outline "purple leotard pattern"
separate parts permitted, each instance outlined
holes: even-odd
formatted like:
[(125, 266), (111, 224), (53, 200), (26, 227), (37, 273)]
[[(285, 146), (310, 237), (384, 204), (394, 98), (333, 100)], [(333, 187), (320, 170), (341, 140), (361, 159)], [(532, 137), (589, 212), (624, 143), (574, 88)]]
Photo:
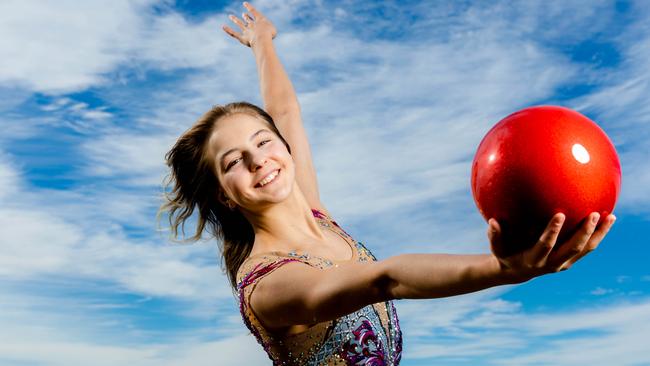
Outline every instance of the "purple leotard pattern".
[[(238, 289), (241, 314), (246, 325), (255, 336), (275, 365), (344, 365), (387, 366), (399, 365), (402, 349), (402, 336), (396, 311), (392, 301), (388, 301), (370, 305), (335, 320), (310, 325), (307, 330), (297, 334), (285, 336), (276, 335), (265, 330), (249, 305), (250, 296), (258, 280), (285, 264), (292, 262), (301, 262), (311, 266), (325, 270), (329, 268), (338, 266), (337, 262), (304, 253), (300, 254), (295, 252), (285, 253), (272, 252), (256, 258), (250, 257), (240, 269), (238, 276)], [(333, 230), (354, 243), (352, 259), (360, 262), (377, 260), (362, 243), (354, 241), (334, 220), (317, 210), (311, 210), (320, 224)]]

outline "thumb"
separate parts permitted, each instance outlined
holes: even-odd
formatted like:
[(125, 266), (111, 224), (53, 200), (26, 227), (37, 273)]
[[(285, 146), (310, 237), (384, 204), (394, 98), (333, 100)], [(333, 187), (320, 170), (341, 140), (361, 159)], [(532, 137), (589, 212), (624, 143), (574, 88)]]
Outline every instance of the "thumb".
[(488, 221), (488, 235), (492, 240), (492, 237), (498, 235), (500, 228), (497, 221), (493, 218), (490, 218)]
[(487, 233), (493, 253), (497, 254), (501, 252), (501, 229), (499, 223), (493, 218), (488, 219), (488, 228)]

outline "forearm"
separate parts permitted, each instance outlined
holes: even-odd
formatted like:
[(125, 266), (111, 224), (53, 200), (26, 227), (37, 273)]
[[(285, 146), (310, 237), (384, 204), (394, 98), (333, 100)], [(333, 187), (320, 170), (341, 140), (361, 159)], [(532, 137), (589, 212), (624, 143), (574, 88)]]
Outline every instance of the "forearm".
[(280, 115), (294, 109), (299, 109), (298, 101), (292, 84), (280, 61), (271, 38), (268, 37), (259, 39), (253, 44), (252, 49), (255, 56), (260, 83), (260, 88), (265, 110), (273, 117)]
[(412, 299), (435, 298), (451, 296), (473, 292), (499, 285), (518, 282), (501, 270), (498, 260), (493, 255), (460, 255), (438, 254), (405, 254), (388, 258), (383, 261), (383, 271), (386, 277), (385, 285), (386, 296), (391, 299), (398, 299), (407, 298)]

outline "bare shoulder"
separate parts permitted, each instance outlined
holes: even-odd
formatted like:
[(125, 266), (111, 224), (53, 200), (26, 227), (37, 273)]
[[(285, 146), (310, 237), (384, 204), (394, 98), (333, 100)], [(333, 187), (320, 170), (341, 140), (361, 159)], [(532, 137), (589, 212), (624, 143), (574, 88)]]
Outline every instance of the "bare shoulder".
[(309, 303), (313, 284), (321, 280), (322, 271), (298, 260), (288, 261), (272, 271), (259, 280), (250, 296), (250, 305), (262, 325), (267, 329), (279, 329), (288, 325), (301, 324), (296, 315), (302, 314), (310, 307)]
[[(370, 304), (382, 301), (385, 296), (382, 286), (383, 276), (383, 267), (377, 262), (350, 262), (326, 269), (317, 268), (300, 261), (287, 261), (259, 280), (250, 296), (250, 306), (263, 326), (271, 330), (299, 324), (312, 324), (335, 319)], [(344, 303), (339, 300), (345, 298)]]
[(320, 201), (317, 202), (311, 204), (311, 209), (315, 209), (322, 213), (330, 218), (332, 218), (332, 216), (330, 213)]

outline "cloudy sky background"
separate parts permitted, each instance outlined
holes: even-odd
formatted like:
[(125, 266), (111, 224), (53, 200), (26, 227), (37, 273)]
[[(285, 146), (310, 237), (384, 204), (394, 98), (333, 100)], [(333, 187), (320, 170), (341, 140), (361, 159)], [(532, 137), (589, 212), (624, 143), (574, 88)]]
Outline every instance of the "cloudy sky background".
[[(624, 185), (615, 212), (619, 220), (598, 249), (568, 271), (515, 286), (501, 287), (459, 297), (421, 301), (405, 300), (396, 303), (404, 334), (403, 365), (650, 365), (647, 343), (650, 320), (650, 223), (650, 12), (646, 2), (617, 1), (367, 2), (345, 1), (253, 1), (280, 30), (275, 45), (297, 91), (312, 146), (323, 201), (340, 224), (381, 258), (411, 252), (487, 253), (486, 225), (474, 205), (469, 187), (471, 160), (480, 140), (494, 123), (517, 109), (536, 104), (556, 104), (574, 108), (596, 121), (607, 132), (620, 154)], [(261, 105), (253, 53), (220, 31), (229, 14), (242, 14), (240, 2), (149, 0), (63, 1), (0, 1), (0, 318), (0, 364), (7, 365), (266, 365), (270, 362), (242, 322), (225, 276), (221, 273), (215, 242), (186, 245), (172, 244), (154, 221), (165, 170), (163, 156), (180, 134), (213, 105), (244, 99)]]

